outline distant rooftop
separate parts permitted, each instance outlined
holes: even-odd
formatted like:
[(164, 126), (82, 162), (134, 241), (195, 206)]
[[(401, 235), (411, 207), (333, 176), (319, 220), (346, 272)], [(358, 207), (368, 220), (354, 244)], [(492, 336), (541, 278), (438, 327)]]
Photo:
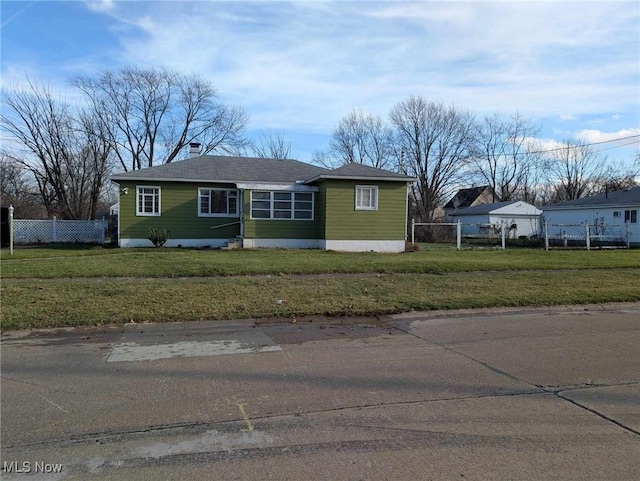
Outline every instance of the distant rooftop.
[(544, 206), (542, 210), (550, 210), (570, 208), (586, 208), (598, 206), (634, 205), (640, 205), (640, 186), (627, 189), (606, 192), (601, 194), (574, 200)]
[(471, 206), (486, 189), (491, 189), (491, 186), (486, 185), (468, 188), (460, 189), (454, 196), (450, 201), (445, 204), (444, 209), (461, 209), (466, 208)]

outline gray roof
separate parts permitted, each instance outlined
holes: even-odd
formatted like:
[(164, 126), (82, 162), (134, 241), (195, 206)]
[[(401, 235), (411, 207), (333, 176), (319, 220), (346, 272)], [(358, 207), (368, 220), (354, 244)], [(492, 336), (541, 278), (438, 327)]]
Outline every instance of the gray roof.
[(457, 209), (451, 212), (451, 216), (470, 215), (479, 215), (488, 214), (498, 209), (517, 203), (519, 201), (505, 201), (503, 202), (492, 203), (486, 204), (481, 204), (471, 207), (461, 209)]
[(545, 206), (541, 209), (548, 210), (579, 208), (586, 208), (600, 206), (610, 206), (612, 207), (622, 205), (640, 205), (640, 186), (630, 188), (616, 191), (611, 191), (589, 197), (563, 202)]
[(294, 160), (282, 160), (240, 157), (204, 155), (170, 163), (111, 176), (112, 180), (182, 181), (191, 182), (201, 181), (231, 183), (239, 182), (295, 183), (329, 170)]
[(240, 157), (204, 155), (170, 163), (114, 175), (110, 178), (115, 181), (137, 180), (152, 181), (208, 182), (232, 183), (241, 182), (272, 183), (277, 184), (281, 183), (312, 182), (326, 178), (397, 180), (412, 180), (412, 178), (399, 174), (358, 164), (349, 164), (334, 170), (327, 169), (291, 159), (271, 159)]
[(486, 190), (492, 188), (488, 185), (484, 185), (475, 187), (460, 189), (448, 203), (444, 205), (444, 209), (461, 209), (469, 207), (472, 203), (476, 201), (479, 196)]
[(319, 174), (306, 182), (312, 182), (323, 179), (351, 179), (367, 181), (368, 180), (382, 180), (401, 181), (406, 182), (415, 180), (414, 178), (406, 175), (357, 163), (348, 163), (338, 168)]

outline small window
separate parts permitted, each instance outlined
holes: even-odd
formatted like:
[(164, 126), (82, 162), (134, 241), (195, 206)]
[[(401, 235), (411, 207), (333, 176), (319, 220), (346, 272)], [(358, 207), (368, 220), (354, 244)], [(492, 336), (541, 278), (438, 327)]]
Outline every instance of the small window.
[(377, 210), (378, 206), (377, 202), (378, 192), (378, 186), (356, 186), (355, 210)]
[(613, 213), (613, 217), (620, 217), (620, 211), (614, 211)]
[(626, 223), (636, 224), (637, 222), (637, 210), (625, 210), (625, 214), (624, 221)]
[(136, 215), (141, 216), (160, 216), (160, 187), (142, 186), (136, 186)]
[(226, 217), (234, 217), (238, 215), (238, 195), (237, 190), (221, 189), (199, 188), (198, 191), (199, 200), (198, 204), (199, 208), (198, 213), (199, 216)]
[(255, 219), (269, 219), (271, 216), (271, 192), (251, 191), (251, 217)]

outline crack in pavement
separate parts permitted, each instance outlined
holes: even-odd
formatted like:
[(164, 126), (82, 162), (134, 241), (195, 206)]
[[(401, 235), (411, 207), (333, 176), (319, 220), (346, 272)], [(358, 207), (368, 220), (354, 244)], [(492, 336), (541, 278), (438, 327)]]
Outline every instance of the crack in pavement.
[[(93, 442), (101, 444), (112, 442), (120, 442), (123, 437), (174, 430), (178, 431), (196, 428), (219, 428), (223, 426), (246, 426), (246, 418), (238, 418), (225, 421), (207, 421), (174, 423), (150, 426), (138, 429), (126, 431), (107, 431), (90, 433), (64, 438), (52, 438), (37, 442), (5, 445), (4, 448), (17, 448), (54, 445), (58, 446)], [(293, 413), (266, 415), (255, 417), (249, 417), (252, 423), (258, 423), (263, 421), (293, 418), (318, 414), (326, 414), (363, 409), (426, 404), (456, 401), (491, 399), (510, 397), (546, 395), (553, 393), (539, 392), (507, 392), (507, 393), (466, 396), (432, 399), (388, 402), (346, 406)]]
[(637, 382), (630, 382), (611, 384), (599, 384), (587, 385), (584, 387), (575, 387), (575, 385), (561, 386), (552, 386), (552, 390), (542, 385), (538, 385), (525, 379), (521, 378), (481, 360), (475, 358), (465, 353), (459, 351), (443, 343), (437, 342), (414, 333), (409, 330), (388, 322), (392, 328), (426, 342), (463, 357), (511, 380), (516, 380), (527, 384), (537, 389), (541, 393), (546, 393), (551, 394), (558, 398), (582, 409), (633, 434), (640, 436), (640, 431), (610, 417), (594, 408), (589, 407), (567, 397), (561, 394), (568, 391), (575, 392), (584, 389), (591, 389), (599, 387), (609, 387), (633, 385), (640, 384)]
[[(640, 436), (640, 431), (633, 428), (604, 414), (593, 408), (591, 408), (576, 401), (562, 395), (562, 392), (555, 392), (551, 394), (553, 394), (557, 397), (593, 414), (607, 421), (616, 425), (621, 428), (638, 436)], [(625, 383), (620, 385), (626, 385)]]

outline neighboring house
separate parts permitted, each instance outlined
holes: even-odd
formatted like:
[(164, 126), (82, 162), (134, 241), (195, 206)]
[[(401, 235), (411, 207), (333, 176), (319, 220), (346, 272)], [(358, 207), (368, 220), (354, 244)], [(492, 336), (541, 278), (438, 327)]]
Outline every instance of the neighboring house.
[(349, 251), (401, 252), (405, 249), (408, 184), (415, 179), (403, 175), (358, 164), (351, 164), (332, 170), (297, 161), (202, 155), (171, 163), (112, 176), (111, 180), (119, 184), (119, 246), (124, 247), (152, 246), (148, 238), (150, 228), (169, 229), (169, 238), (165, 246), (222, 246), (235, 239), (245, 248), (271, 247), (294, 248), (314, 248)]
[(118, 215), (119, 207), (119, 203), (114, 203), (116, 204), (112, 204), (109, 209), (109, 215), (113, 216), (114, 215)]
[(477, 205), (493, 203), (500, 200), (491, 187), (487, 185), (482, 186), (460, 189), (455, 195), (444, 207), (445, 217), (450, 218), (454, 210), (477, 206)]
[(622, 240), (627, 241), (627, 231), (629, 237), (628, 241), (631, 246), (640, 247), (640, 186), (627, 189), (607, 192), (597, 195), (585, 198), (549, 205), (543, 207), (543, 220), (547, 223), (549, 235), (554, 236), (566, 234), (570, 236), (575, 232), (577, 236), (585, 236), (585, 230), (581, 225), (588, 223), (590, 227), (590, 233), (614, 240)]
[(509, 238), (516, 238), (522, 236), (531, 237), (540, 235), (540, 223), (541, 211), (534, 206), (522, 201), (507, 201), (497, 203), (483, 204), (453, 211), (451, 215), (453, 222), (462, 222), (461, 231), (463, 236), (486, 236), (490, 234), (496, 235), (500, 234), (500, 227), (504, 222)]

